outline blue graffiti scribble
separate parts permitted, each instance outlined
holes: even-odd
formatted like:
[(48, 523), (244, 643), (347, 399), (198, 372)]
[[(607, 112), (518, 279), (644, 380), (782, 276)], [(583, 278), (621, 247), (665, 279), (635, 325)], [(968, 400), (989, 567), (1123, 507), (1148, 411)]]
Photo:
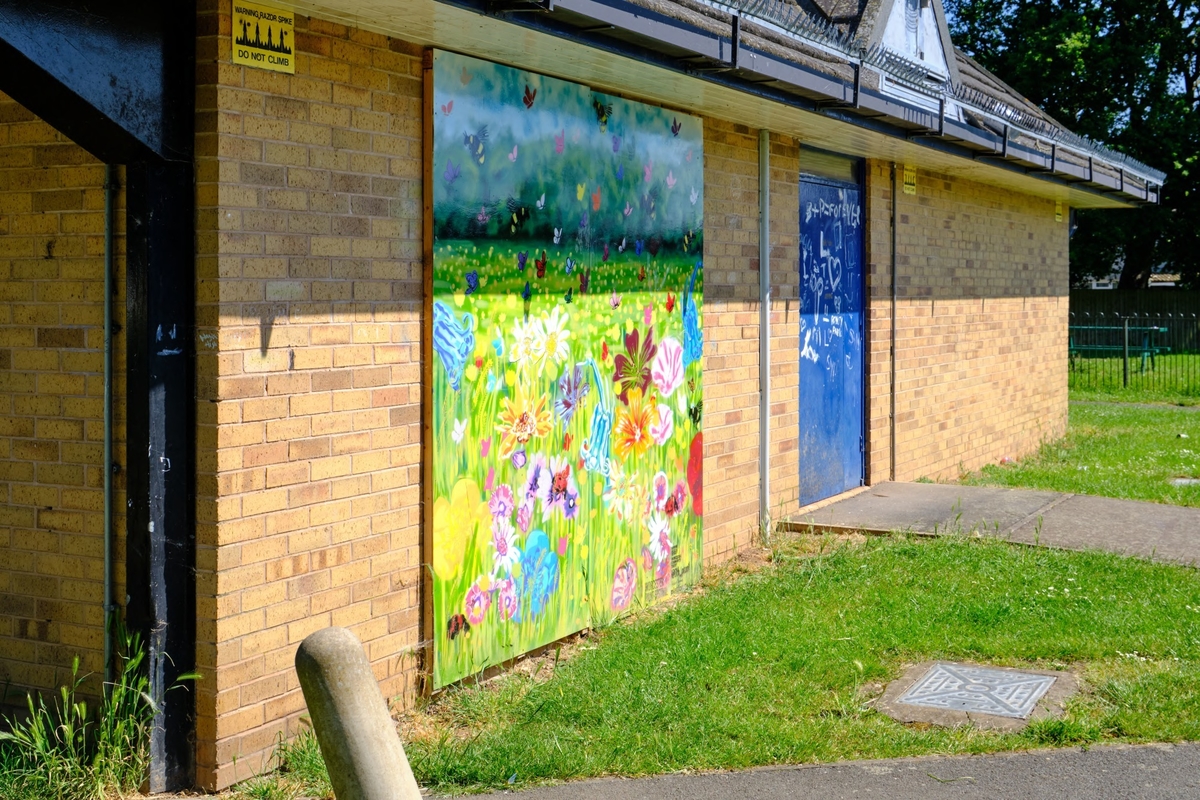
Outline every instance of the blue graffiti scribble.
[(445, 369), (452, 390), (459, 391), (464, 367), (469, 356), (475, 349), (475, 338), (474, 334), (475, 322), (473, 315), (465, 312), (460, 323), (450, 307), (441, 301), (434, 301), (433, 346)]

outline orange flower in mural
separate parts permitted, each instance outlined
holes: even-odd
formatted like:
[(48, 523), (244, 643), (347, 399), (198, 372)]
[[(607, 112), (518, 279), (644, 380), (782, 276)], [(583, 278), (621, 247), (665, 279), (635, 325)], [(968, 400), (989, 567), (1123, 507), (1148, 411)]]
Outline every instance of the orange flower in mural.
[(654, 438), (650, 431), (651, 426), (658, 422), (657, 405), (651, 400), (645, 398), (640, 387), (627, 390), (628, 406), (617, 406), (616, 417), (613, 429), (613, 447), (618, 456), (625, 459), (632, 455), (639, 457), (643, 456), (654, 442)]
[(526, 444), (532, 437), (543, 437), (550, 431), (552, 422), (546, 395), (541, 396), (535, 400), (531, 399), (524, 390), (518, 388), (513, 399), (507, 398), (503, 399), (503, 407), (498, 415), (499, 420), (498, 429), (501, 434), (499, 449), (499, 458), (504, 459), (510, 457), (517, 447)]

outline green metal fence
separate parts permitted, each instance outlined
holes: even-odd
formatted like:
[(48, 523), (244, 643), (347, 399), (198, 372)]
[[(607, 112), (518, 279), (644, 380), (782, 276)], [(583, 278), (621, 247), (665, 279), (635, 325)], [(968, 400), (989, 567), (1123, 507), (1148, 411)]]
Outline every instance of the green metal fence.
[(1073, 313), (1069, 325), (1069, 384), (1072, 389), (1191, 396), (1200, 396), (1200, 315), (1188, 313), (1158, 315), (1107, 313)]

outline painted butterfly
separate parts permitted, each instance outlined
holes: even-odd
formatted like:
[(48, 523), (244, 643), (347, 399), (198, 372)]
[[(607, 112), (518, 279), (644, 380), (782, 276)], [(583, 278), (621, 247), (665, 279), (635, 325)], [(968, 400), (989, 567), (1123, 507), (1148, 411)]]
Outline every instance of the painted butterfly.
[(635, 254), (640, 257), (643, 254), (644, 244), (643, 240), (635, 240)]
[(475, 134), (469, 133), (464, 134), (463, 139), (464, 146), (471, 155), (479, 164), (483, 164), (486, 156), (485, 149), (485, 144), (488, 134), (487, 127), (483, 126)]
[(698, 190), (694, 187), (692, 187), (689, 197), (691, 205), (695, 205), (698, 199), (699, 195)]
[(621, 297), (614, 291), (611, 293), (609, 302), (612, 309), (615, 310), (619, 308), (621, 303)]
[(490, 219), (490, 215), (486, 207), (487, 206), (482, 206), (479, 212), (476, 216), (476, 220), (481, 224), (486, 224)]
[(523, 99), (524, 106), (528, 109), (532, 109), (537, 93), (536, 89), (532, 90), (526, 84)]
[(618, 252), (623, 253), (626, 247), (626, 238), (623, 237), (620, 244), (618, 246)]
[[(673, 171), (669, 171), (666, 182), (668, 189), (673, 189), (677, 182), (677, 179), (673, 175)], [(515, 161), (515, 146), (514, 148), (514, 152), (511, 158)]]
[(581, 271), (579, 277), (579, 293), (582, 295), (588, 292), (590, 277), (590, 270), (585, 271)]
[(515, 144), (513, 150), (508, 154), (508, 158), (513, 164), (517, 160), (518, 154), (518, 146)]
[(528, 302), (531, 298), (531, 287), (529, 282), (527, 281), (522, 291), (522, 297), (524, 301)]
[(592, 207), (594, 211), (598, 211), (600, 209), (601, 201), (601, 188), (597, 186), (596, 191), (592, 193)]
[(662, 240), (660, 236), (654, 234), (647, 243), (647, 249), (652, 257), (656, 257), (660, 250), (662, 245)]
[(618, 182), (623, 181), (623, 164), (618, 164), (616, 175)]
[(629, 217), (633, 210), (632, 206), (627, 202), (624, 209), (624, 216)]
[(682, 245), (684, 252), (688, 252), (687, 251), (691, 242), (691, 238), (693, 234), (693, 231), (689, 230), (687, 234), (684, 235)]
[(640, 268), (637, 276), (639, 281), (644, 282), (646, 278), (647, 273), (645, 264), (642, 264)]
[(614, 153), (618, 153), (620, 148), (621, 140), (619, 136), (614, 135), (612, 138), (612, 148)]
[(585, 210), (581, 218), (579, 225), (580, 229), (584, 229), (588, 227), (589, 219), (589, 213)]
[(610, 251), (608, 243), (603, 244), (602, 257), (602, 262), (606, 262), (609, 259)]
[(593, 108), (596, 114), (597, 121), (602, 132), (606, 131), (609, 120), (612, 113), (612, 104), (603, 104), (599, 98), (593, 98)]
[(564, 296), (564, 300), (566, 304), (571, 304), (573, 301), (573, 288), (568, 288), (568, 289)]
[(689, 415), (694, 425), (698, 427), (700, 426), (702, 417), (703, 400), (698, 400), (694, 406), (689, 403)]
[(676, 296), (672, 292), (668, 291), (665, 306), (667, 313), (672, 313), (676, 304)]
[(565, 128), (560, 134), (554, 135), (556, 154), (562, 154), (564, 150), (565, 138)]
[(466, 67), (464, 66), (461, 73), (460, 80), (463, 86), (468, 85), (471, 81), (473, 76), (469, 73)]
[(569, 432), (564, 434), (563, 443), (563, 450), (569, 450), (570, 445), (572, 440), (572, 436)]
[(543, 250), (541, 258), (535, 260), (536, 273), (538, 278), (544, 278), (545, 276), (547, 261), (547, 255), (545, 250)]
[(540, 197), (536, 203), (537, 210), (543, 210), (545, 205), (545, 192)]
[(671, 131), (674, 137), (678, 137), (679, 134), (682, 128), (682, 124), (678, 120), (677, 118), (673, 118), (673, 123), (671, 126)]
[(517, 264), (520, 271), (524, 271), (526, 267), (528, 255), (527, 252), (522, 251), (517, 253)]
[(574, 269), (575, 263), (571, 257), (567, 257), (565, 264), (565, 274), (570, 275)]
[(479, 287), (479, 276), (477, 271), (473, 271), (466, 273), (465, 277), (467, 286), (465, 294), (470, 295), (476, 292)]
[(445, 104), (441, 105), (441, 110), (444, 116), (449, 116), (453, 109), (454, 103), (452, 99)]
[(471, 625), (463, 614), (455, 614), (449, 618), (447, 625), (447, 635), (450, 640), (454, 640), (457, 636), (469, 633), (471, 629)]
[(446, 167), (442, 178), (449, 184), (453, 184), (460, 176), (460, 168), (454, 165), (452, 161), (448, 160), (447, 161)]
[(553, 243), (558, 246), (561, 243), (562, 229), (560, 228), (554, 228)]
[(649, 162), (643, 166), (644, 172), (644, 179), (647, 183), (651, 181), (653, 162)]
[(530, 215), (528, 209), (522, 206), (514, 199), (510, 198), (507, 202), (507, 208), (511, 215), (510, 226), (510, 233), (514, 234), (523, 227), (528, 220)]

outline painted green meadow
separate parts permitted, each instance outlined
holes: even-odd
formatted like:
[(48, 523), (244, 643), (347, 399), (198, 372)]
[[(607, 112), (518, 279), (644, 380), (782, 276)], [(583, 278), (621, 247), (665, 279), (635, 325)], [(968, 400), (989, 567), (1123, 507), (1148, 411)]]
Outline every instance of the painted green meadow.
[(601, 95), (583, 87), (440, 51), (435, 57), (434, 254), (433, 509), (434, 686), (438, 688), (589, 626), (599, 625), (697, 582), (701, 573), (702, 457), (702, 135), (699, 120)]

